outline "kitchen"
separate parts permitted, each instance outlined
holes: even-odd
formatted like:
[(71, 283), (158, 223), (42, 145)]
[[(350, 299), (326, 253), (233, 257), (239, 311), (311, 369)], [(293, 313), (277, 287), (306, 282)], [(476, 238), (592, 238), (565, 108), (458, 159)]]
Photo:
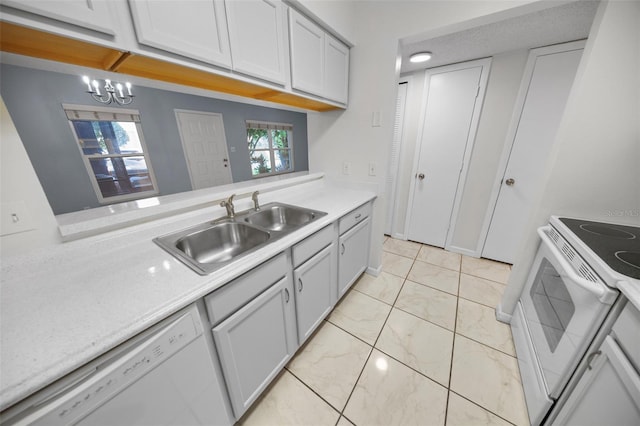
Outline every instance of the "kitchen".
[[(623, 212), (620, 221), (637, 225), (637, 216), (624, 216), (624, 212), (633, 212), (638, 206), (637, 135), (637, 105), (626, 85), (637, 86), (637, 49), (633, 47), (633, 37), (625, 34), (634, 27), (615, 24), (620, 18), (612, 13), (606, 15), (595, 37), (590, 37), (591, 46), (587, 46), (588, 58), (580, 72), (581, 84), (571, 100), (561, 129), (562, 143), (557, 144), (546, 167), (545, 180), (553, 190), (538, 195), (537, 207), (529, 219), (527, 236), (514, 266), (502, 305), (505, 312), (512, 312), (538, 245), (535, 228), (547, 222), (551, 213), (607, 221), (607, 213)], [(349, 106), (346, 110), (308, 114), (309, 171), (323, 173), (353, 185), (363, 182), (382, 188), (395, 102), (395, 86), (389, 82), (397, 81), (395, 65), (399, 39), (432, 30), (432, 34), (449, 25), (459, 29), (524, 12), (514, 4), (479, 2), (446, 5), (442, 3), (408, 3), (399, 8), (390, 3), (309, 2), (306, 7), (356, 46), (351, 61), (349, 97)], [(18, 187), (29, 180), (17, 179), (16, 187), (2, 188), (3, 202), (20, 200), (27, 196), (39, 197), (31, 210), (43, 222), (37, 231), (2, 237), (3, 253), (22, 250), (28, 253), (31, 247), (49, 245), (57, 232), (57, 224), (41, 194), (38, 181), (25, 188)], [(370, 265), (376, 267), (381, 264), (383, 202), (376, 202), (374, 213)], [(370, 127), (372, 112), (380, 112), (381, 127)], [(604, 77), (615, 73), (618, 85), (614, 91)], [(377, 163), (379, 170), (377, 176), (368, 176), (369, 162)], [(351, 176), (341, 173), (344, 161), (351, 163)], [(530, 12), (541, 6), (534, 3), (522, 5), (516, 4)], [(374, 30), (361, 23), (384, 21)], [(617, 165), (603, 168), (600, 161)], [(577, 155), (581, 166), (575, 167)], [(335, 152), (341, 152), (340, 158), (336, 159)], [(578, 149), (588, 145), (588, 150)]]

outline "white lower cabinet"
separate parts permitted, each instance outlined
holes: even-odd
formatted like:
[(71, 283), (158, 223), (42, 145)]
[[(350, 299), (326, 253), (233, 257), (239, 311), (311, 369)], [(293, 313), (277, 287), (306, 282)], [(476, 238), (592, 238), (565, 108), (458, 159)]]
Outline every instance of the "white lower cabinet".
[[(369, 255), (371, 226), (369, 216), (372, 205), (368, 204), (341, 218), (339, 227), (341, 232), (338, 247), (339, 252), (338, 269), (338, 300), (343, 295), (367, 268)], [(349, 226), (353, 225), (353, 223), (358, 223), (347, 230), (343, 232), (343, 230)]]
[(337, 274), (336, 267), (337, 260), (336, 253), (336, 245), (332, 243), (326, 247), (294, 271), (294, 280), (296, 304), (296, 314), (299, 344), (302, 344), (313, 332), (332, 309), (335, 303), (335, 286)]
[(267, 290), (213, 329), (213, 335), (234, 412), (238, 419), (291, 358), (297, 348), (295, 340), (295, 319), (290, 275), (287, 275)]
[(615, 425), (620, 426), (627, 425), (631, 426), (640, 424), (640, 376), (626, 357), (616, 342), (611, 336), (607, 336), (599, 350), (591, 354), (593, 361), (583, 375), (555, 420), (553, 425), (579, 425), (584, 426)]

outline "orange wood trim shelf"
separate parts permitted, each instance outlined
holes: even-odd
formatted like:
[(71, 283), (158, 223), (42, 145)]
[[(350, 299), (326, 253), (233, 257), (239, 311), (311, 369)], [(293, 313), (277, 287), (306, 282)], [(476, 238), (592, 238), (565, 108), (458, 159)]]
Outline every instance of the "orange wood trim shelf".
[(130, 53), (25, 27), (6, 22), (0, 22), (0, 50), (7, 52), (88, 67), (127, 74), (226, 93), (261, 100), (269, 101), (315, 111), (328, 111), (340, 108), (329, 104), (289, 93), (275, 90), (229, 77), (191, 68), (190, 67)]

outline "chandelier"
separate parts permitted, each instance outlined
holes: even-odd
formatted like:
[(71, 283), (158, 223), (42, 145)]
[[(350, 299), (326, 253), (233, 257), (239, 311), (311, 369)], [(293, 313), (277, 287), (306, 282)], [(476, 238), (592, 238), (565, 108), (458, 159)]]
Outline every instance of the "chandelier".
[[(101, 92), (99, 80), (92, 80), (87, 76), (83, 76), (82, 79), (87, 86), (87, 92), (97, 101), (104, 104), (109, 104), (114, 102), (120, 105), (126, 105), (130, 104), (135, 96), (132, 94), (131, 89), (132, 85), (128, 82), (126, 82), (124, 87), (121, 83), (116, 83), (115, 88), (110, 79), (104, 79), (105, 84), (103, 85), (104, 93)], [(123, 92), (126, 86), (126, 94)]]

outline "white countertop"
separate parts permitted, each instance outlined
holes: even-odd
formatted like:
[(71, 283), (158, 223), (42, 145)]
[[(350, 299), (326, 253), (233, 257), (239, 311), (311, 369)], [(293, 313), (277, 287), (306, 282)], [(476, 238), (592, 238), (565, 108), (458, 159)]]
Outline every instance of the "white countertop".
[[(63, 244), (48, 250), (38, 250), (22, 256), (3, 258), (0, 286), (0, 411), (60, 378), (261, 263), (376, 196), (375, 192), (348, 189), (332, 186), (321, 179), (260, 195), (261, 204), (277, 201), (323, 211), (329, 214), (303, 228), (207, 276), (200, 276), (151, 241), (154, 237), (224, 216), (226, 211), (220, 207), (209, 207)], [(247, 209), (252, 204), (248, 198), (236, 202), (236, 211)]]

